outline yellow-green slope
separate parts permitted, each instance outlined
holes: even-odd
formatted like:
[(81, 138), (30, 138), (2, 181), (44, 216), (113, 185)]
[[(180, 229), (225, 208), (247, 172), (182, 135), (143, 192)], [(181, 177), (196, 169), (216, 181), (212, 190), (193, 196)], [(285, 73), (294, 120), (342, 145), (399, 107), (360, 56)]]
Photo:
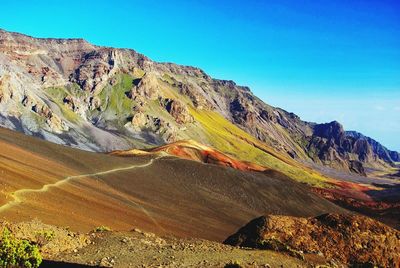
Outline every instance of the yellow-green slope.
[(315, 186), (322, 187), (328, 187), (328, 178), (315, 171), (276, 151), (264, 144), (243, 130), (234, 125), (219, 114), (215, 112), (191, 108), (190, 111), (196, 121), (200, 123), (207, 136), (210, 145), (221, 151), (235, 156), (240, 159), (256, 163), (282, 172), (295, 180)]

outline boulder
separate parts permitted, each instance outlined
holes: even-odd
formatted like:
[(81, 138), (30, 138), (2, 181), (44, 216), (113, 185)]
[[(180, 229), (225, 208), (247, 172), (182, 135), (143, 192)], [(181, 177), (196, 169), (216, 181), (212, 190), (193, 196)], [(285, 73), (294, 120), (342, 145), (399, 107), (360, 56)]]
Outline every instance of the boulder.
[(324, 256), (327, 261), (338, 261), (346, 265), (368, 267), (400, 267), (400, 232), (370, 218), (356, 215), (325, 214), (320, 216), (310, 218), (306, 218), (286, 216), (270, 215), (257, 218), (251, 221), (236, 233), (226, 239), (223, 243), (235, 246), (239, 246), (260, 249), (273, 249), (289, 253), (296, 255), (300, 253), (305, 254), (320, 254)]

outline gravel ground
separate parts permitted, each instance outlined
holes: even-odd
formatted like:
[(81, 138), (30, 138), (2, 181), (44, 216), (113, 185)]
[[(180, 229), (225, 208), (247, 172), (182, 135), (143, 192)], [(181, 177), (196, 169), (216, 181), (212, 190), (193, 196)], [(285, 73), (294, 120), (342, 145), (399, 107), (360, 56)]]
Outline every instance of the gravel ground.
[(58, 261), (106, 267), (223, 267), (229, 263), (238, 263), (245, 267), (307, 267), (307, 264), (297, 259), (273, 251), (255, 250), (228, 246), (215, 242), (197, 239), (180, 239), (172, 237), (161, 237), (135, 229), (133, 232), (99, 232), (90, 234), (91, 244), (76, 251), (61, 253), (53, 259)]

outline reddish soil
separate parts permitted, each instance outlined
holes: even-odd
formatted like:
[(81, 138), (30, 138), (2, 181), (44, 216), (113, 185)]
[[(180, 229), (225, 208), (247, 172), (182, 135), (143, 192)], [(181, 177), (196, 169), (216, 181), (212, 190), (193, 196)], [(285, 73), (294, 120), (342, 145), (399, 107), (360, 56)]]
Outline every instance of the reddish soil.
[(134, 156), (143, 155), (147, 153), (154, 154), (166, 153), (166, 154), (184, 159), (191, 160), (203, 163), (213, 164), (226, 167), (230, 167), (238, 170), (247, 171), (264, 171), (268, 168), (249, 162), (241, 161), (233, 157), (227, 155), (217, 150), (207, 146), (201, 144), (195, 141), (191, 140), (184, 140), (158, 147), (147, 150), (139, 150), (117, 151), (111, 153), (111, 154), (121, 156)]
[[(400, 204), (399, 200), (394, 198), (390, 199), (384, 195), (385, 189), (371, 185), (364, 185), (351, 182), (338, 181), (333, 182), (334, 188), (327, 188), (325, 189), (313, 187), (312, 191), (332, 202), (350, 210), (375, 218), (397, 229), (400, 229)], [(398, 196), (400, 192), (396, 192)], [(384, 197), (382, 199), (378, 196)]]

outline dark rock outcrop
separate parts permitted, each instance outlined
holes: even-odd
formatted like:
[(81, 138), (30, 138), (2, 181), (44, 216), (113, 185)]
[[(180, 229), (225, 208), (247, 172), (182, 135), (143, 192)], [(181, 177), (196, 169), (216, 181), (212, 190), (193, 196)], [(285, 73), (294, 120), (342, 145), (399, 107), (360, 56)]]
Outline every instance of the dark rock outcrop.
[(325, 214), (320, 216), (312, 218), (303, 218), (297, 217), (272, 215), (259, 217), (251, 221), (236, 233), (226, 239), (223, 243), (235, 246), (240, 246), (261, 249), (272, 249), (282, 251), (292, 255), (301, 256), (304, 254), (319, 254), (326, 258), (327, 261), (335, 260), (348, 265), (365, 265), (365, 267), (399, 267), (400, 263), (400, 232), (372, 219), (363, 216), (332, 214)]
[(178, 124), (184, 124), (193, 122), (193, 116), (191, 116), (186, 105), (180, 101), (167, 98), (168, 99), (162, 99), (161, 97), (160, 102), (161, 104), (166, 110), (175, 120)]

